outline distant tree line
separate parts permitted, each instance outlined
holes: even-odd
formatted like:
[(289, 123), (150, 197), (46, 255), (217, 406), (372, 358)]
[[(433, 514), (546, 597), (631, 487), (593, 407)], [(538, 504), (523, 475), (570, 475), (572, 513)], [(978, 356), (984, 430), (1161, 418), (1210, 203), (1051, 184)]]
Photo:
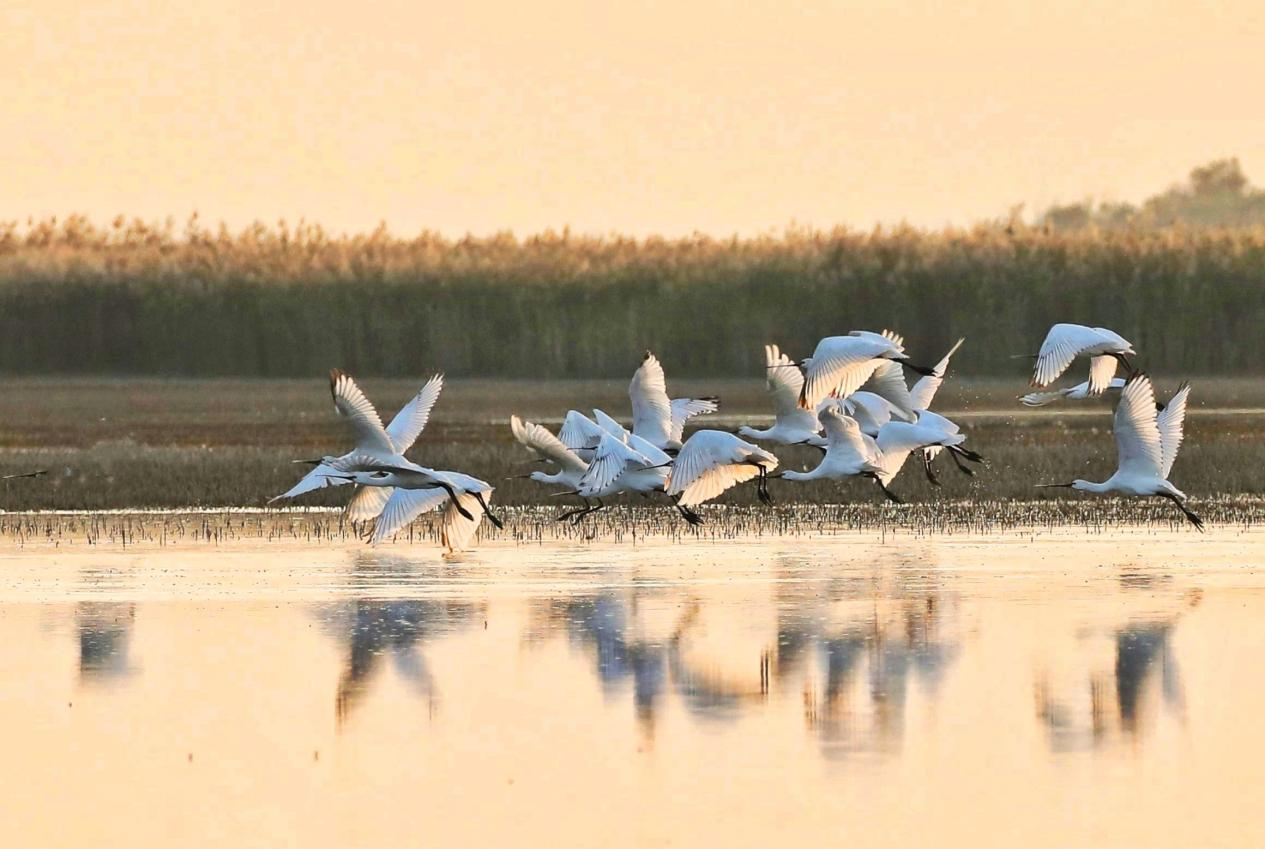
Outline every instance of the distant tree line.
[(938, 232), (901, 229), (802, 231), (754, 239), (583, 238), (562, 231), (529, 238), (446, 239), (431, 233), (404, 240), (384, 232), (336, 238), (309, 224), (208, 231), (193, 219), (182, 229), (119, 220), (105, 229), (73, 218), (0, 227), (0, 372), (7, 374), (98, 374), (312, 376), (336, 365), (362, 374), (533, 377), (626, 377), (647, 347), (658, 352), (674, 375), (761, 375), (763, 344), (774, 341), (795, 357), (808, 356), (818, 338), (856, 328), (893, 328), (905, 334), (913, 357), (932, 363), (960, 334), (970, 337), (954, 364), (963, 374), (1023, 373), (1011, 355), (1033, 353), (1051, 322), (1066, 321), (1109, 325), (1136, 343), (1146, 367), (1184, 374), (1263, 372), (1261, 329), (1265, 314), (1265, 227), (1202, 229), (1089, 229), (1064, 232), (1054, 228), (992, 225)]

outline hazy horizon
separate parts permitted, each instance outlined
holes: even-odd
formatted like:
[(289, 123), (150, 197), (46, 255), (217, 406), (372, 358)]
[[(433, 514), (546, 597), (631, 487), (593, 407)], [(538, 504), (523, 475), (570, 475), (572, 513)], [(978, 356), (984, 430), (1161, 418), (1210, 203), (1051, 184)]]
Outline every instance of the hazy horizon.
[(395, 1), (365, 9), (327, 1), (264, 9), (238, 0), (173, 7), (142, 0), (85, 10), (67, 0), (17, 0), (0, 12), (6, 30), (19, 35), (0, 61), (11, 125), (0, 144), (8, 178), (0, 209), (3, 221), (82, 213), (102, 224), (120, 214), (150, 221), (198, 213), (206, 224), (307, 219), (335, 232), (363, 232), (384, 221), (395, 234), (431, 230), (452, 236), (569, 229), (576, 233), (758, 235), (787, 229), (905, 223), (932, 229), (1000, 217), (1019, 202), (1032, 212), (1089, 197), (1136, 202), (1182, 180), (1195, 164), (1237, 155), (1250, 179), (1265, 183), (1265, 114), (1251, 114), (1255, 83), (1265, 75), (1265, 11), (1256, 2), (1068, 4), (1040, 8), (986, 0), (943, 8), (927, 2), (785, 10), (769, 1), (738, 9), (714, 2), (605, 9), (565, 0), (524, 7), (485, 2), (423, 9)]

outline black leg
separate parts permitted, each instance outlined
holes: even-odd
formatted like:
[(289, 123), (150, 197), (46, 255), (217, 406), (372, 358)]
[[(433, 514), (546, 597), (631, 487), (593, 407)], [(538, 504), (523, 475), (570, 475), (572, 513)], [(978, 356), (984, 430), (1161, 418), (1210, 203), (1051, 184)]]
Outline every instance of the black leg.
[(452, 487), (446, 484), (441, 483), (440, 487), (446, 491), (450, 499), (460, 514), (468, 521), (473, 521), (473, 515), (463, 507)]
[(932, 456), (924, 449), (923, 454), (924, 468), (927, 479), (932, 485), (937, 487), (941, 485), (932, 467)]
[(695, 526), (700, 525), (704, 522), (697, 514), (688, 507), (684, 507), (679, 504), (675, 504), (677, 511), (686, 522)]
[(590, 505), (587, 499), (580, 497), (582, 503), (581, 507), (568, 511), (557, 517), (555, 521), (562, 521), (572, 517), (579, 513), (587, 511)]
[(604, 508), (604, 504), (600, 498), (596, 500), (596, 506), (589, 505), (583, 510), (577, 513), (572, 519), (572, 524), (578, 524), (579, 522), (590, 514), (598, 511)]
[(969, 476), (974, 476), (974, 471), (965, 465), (957, 452), (949, 448), (948, 452), (959, 471)]
[(1179, 498), (1169, 493), (1161, 493), (1160, 496), (1172, 501), (1182, 512), (1188, 521), (1192, 524), (1202, 533), (1204, 532), (1204, 524), (1201, 518), (1187, 508)]
[(874, 473), (867, 475), (874, 480), (881, 490), (886, 498), (890, 501), (897, 504), (904, 504), (905, 502), (891, 491), (882, 481), (878, 474)]
[(498, 529), (503, 528), (503, 523), (496, 516), (492, 514), (481, 492), (476, 492), (474, 494), (481, 507), (483, 512), (491, 523)]

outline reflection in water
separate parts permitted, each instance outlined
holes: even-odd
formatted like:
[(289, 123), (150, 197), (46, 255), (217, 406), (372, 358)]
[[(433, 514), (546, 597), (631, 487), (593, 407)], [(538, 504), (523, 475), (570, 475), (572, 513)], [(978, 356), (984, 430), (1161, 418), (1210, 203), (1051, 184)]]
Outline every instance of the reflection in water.
[[(336, 638), (346, 642), (347, 652), (335, 697), (335, 714), (340, 727), (367, 691), (384, 658), (389, 658), (397, 675), (427, 702), (429, 712), (433, 715), (438, 703), (438, 689), (421, 650), (428, 640), (465, 629), (485, 615), (486, 604), (454, 600), (382, 600), (358, 597), (321, 610), (322, 619)], [(381, 586), (398, 587), (401, 579), (415, 580), (420, 566), (404, 558), (360, 555), (353, 566), (352, 582), (358, 591), (372, 591), (377, 580)]]
[(135, 605), (131, 603), (107, 602), (81, 602), (76, 605), (75, 620), (79, 643), (79, 667), (80, 681), (86, 683), (112, 681), (128, 677), (137, 671), (131, 665), (129, 653), (132, 629), (135, 618)]
[(1171, 575), (1139, 581), (1125, 573), (1119, 583), (1124, 590), (1139, 592), (1132, 600), (1135, 608), (1122, 625), (1098, 628), (1088, 624), (1077, 637), (1078, 651), (1069, 654), (1076, 666), (1071, 671), (1048, 662), (1038, 670), (1035, 685), (1036, 713), (1046, 730), (1050, 748), (1058, 753), (1108, 746), (1120, 735), (1136, 742), (1144, 738), (1157, 717), (1165, 711), (1181, 721), (1185, 706), (1183, 691), (1171, 643), (1172, 633), (1185, 612), (1199, 604), (1199, 593), (1155, 597), (1156, 589), (1171, 582)]

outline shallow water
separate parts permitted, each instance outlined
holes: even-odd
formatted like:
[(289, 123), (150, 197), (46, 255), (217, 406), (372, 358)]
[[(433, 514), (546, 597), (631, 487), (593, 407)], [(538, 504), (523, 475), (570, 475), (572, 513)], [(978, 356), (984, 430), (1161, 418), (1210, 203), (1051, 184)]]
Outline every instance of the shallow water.
[(487, 546), (459, 561), (443, 561), (432, 547), (278, 546), (0, 548), (0, 846), (770, 846), (812, 841), (859, 846), (1250, 846), (1265, 841), (1264, 789), (1265, 534), (1221, 528), (1209, 535), (1129, 530), (1086, 537), (1082, 532), (940, 537), (846, 534), (833, 538), (699, 544)]

